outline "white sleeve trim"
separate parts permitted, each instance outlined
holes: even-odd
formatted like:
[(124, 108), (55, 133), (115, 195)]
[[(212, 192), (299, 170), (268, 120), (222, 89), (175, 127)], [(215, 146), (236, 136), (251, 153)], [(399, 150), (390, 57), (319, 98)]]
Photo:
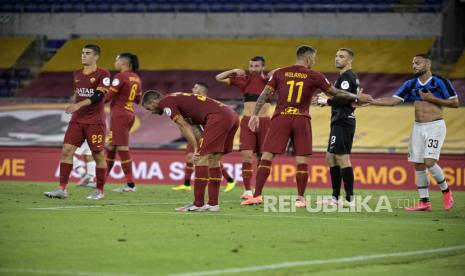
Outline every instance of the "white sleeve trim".
[(449, 99), (453, 99), (458, 98), (458, 95), (455, 95), (448, 98)]

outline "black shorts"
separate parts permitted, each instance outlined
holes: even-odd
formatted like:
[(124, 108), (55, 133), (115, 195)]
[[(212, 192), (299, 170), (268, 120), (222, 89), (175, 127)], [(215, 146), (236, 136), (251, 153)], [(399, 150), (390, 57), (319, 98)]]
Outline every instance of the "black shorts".
[(329, 139), (328, 144), (327, 152), (335, 154), (350, 154), (351, 152), (355, 130), (355, 126), (346, 126), (337, 124), (333, 124), (331, 127)]

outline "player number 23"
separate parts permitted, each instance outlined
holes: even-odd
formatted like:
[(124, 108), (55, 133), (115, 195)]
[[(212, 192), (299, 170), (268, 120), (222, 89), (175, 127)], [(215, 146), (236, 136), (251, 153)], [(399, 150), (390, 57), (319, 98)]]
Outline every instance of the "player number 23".
[(295, 102), (296, 103), (300, 103), (301, 99), (304, 82), (303, 81), (297, 82), (293, 81), (295, 80), (291, 80), (286, 83), (288, 86), (289, 84), (289, 90), (288, 95), (287, 102), (292, 102), (292, 99), (295, 85), (296, 86), (298, 86), (298, 89), (297, 98)]
[(92, 144), (96, 144), (97, 142), (97, 144), (101, 143), (103, 139), (103, 135), (95, 135), (95, 134), (91, 136)]

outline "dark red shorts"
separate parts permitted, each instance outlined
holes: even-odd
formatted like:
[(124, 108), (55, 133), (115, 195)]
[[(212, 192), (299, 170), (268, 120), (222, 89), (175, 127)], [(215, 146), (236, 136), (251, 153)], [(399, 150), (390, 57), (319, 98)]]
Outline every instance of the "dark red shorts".
[(233, 148), (234, 138), (236, 132), (239, 126), (239, 119), (237, 115), (231, 111), (224, 115), (213, 114), (208, 117), (206, 125), (204, 127), (204, 131), (200, 140), (199, 143), (200, 150), (199, 151), (200, 155), (203, 155), (215, 153), (226, 153), (231, 152)]
[(259, 118), (259, 125), (258, 129), (253, 133), (248, 126), (250, 118), (249, 116), (244, 116), (241, 121), (240, 126), (240, 144), (239, 151), (246, 150), (251, 150), (257, 153), (261, 153), (263, 148), (264, 141), (270, 124), (270, 118), (263, 117)]
[(294, 151), (294, 155), (299, 156), (312, 155), (312, 133), (310, 120), (307, 116), (284, 115), (277, 115), (271, 119), (270, 126), (264, 143), (263, 152), (268, 152), (276, 154), (282, 154), (285, 150), (289, 140), (290, 139), (293, 145)]
[(110, 121), (110, 128), (109, 139), (110, 145), (115, 146), (129, 146), (129, 133), (133, 125), (135, 120), (135, 116), (125, 115), (119, 116), (111, 116)]
[(89, 124), (74, 122), (70, 122), (66, 131), (64, 138), (64, 144), (70, 144), (75, 146), (79, 148), (86, 139), (91, 151), (101, 151), (104, 149), (106, 128), (105, 124)]

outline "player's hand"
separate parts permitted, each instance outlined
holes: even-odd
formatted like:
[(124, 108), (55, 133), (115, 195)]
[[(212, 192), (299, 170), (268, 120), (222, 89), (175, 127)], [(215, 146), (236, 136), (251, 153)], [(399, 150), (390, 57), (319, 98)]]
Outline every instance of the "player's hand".
[(357, 94), (358, 98), (357, 97), (357, 102), (362, 103), (371, 103), (373, 100), (372, 96), (367, 94), (364, 94), (363, 92), (363, 88), (361, 88), (358, 92)]
[(245, 76), (245, 70), (241, 69), (234, 69), (233, 72), (234, 73), (238, 76)]
[(317, 106), (324, 106), (328, 105), (327, 103), (328, 99), (320, 94), (319, 94), (316, 96), (312, 97), (312, 99), (311, 104)]
[(419, 94), (421, 99), (425, 101), (430, 101), (434, 99), (436, 97), (428, 90), (427, 89), (424, 93), (424, 91), (420, 91), (420, 93)]
[(251, 131), (255, 132), (256, 130), (259, 126), (259, 120), (258, 116), (254, 115), (252, 115), (249, 120), (248, 125), (248, 126), (251, 130)]
[(71, 104), (69, 105), (65, 108), (65, 112), (69, 114), (71, 114), (77, 111), (78, 109), (79, 111), (79, 105), (75, 104)]
[(196, 162), (200, 159), (200, 152), (199, 154), (198, 149), (195, 149), (193, 155), (193, 161)]

